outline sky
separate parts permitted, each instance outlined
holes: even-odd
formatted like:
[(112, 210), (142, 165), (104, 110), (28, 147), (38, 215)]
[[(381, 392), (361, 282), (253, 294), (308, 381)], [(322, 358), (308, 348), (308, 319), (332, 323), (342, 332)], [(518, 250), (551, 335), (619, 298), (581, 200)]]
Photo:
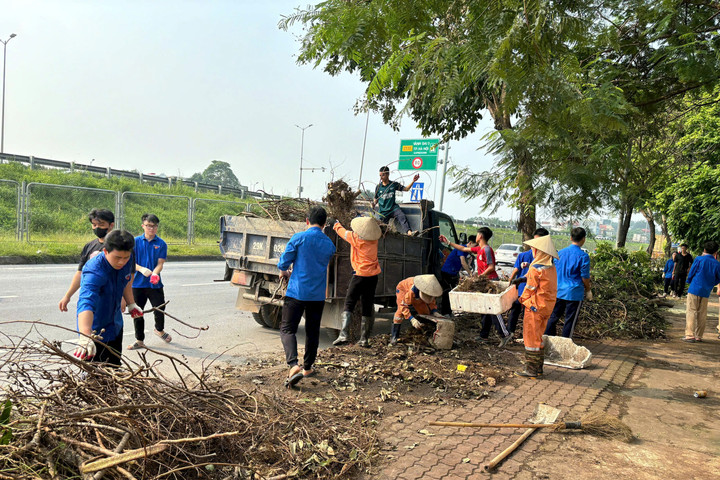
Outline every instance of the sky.
[[(299, 25), (288, 33), (277, 28), (278, 21), (301, 4), (296, 1), (196, 0), (107, 2), (59, 0), (0, 0), (0, 39), (5, 40), (13, 33), (18, 35), (7, 44), (5, 123), (5, 153), (77, 162), (152, 173), (187, 176), (205, 169), (212, 160), (227, 161), (243, 185), (281, 195), (295, 195), (298, 188), (302, 126), (314, 125), (304, 131), (304, 167), (325, 167), (326, 171), (303, 171), (303, 196), (320, 200), (328, 182), (341, 177), (357, 188), (360, 172), (366, 116), (354, 116), (353, 106), (366, 88), (357, 78), (348, 74), (332, 77), (318, 69), (297, 64)], [(405, 118), (398, 133), (383, 123), (378, 114), (370, 114), (362, 175), (364, 188), (375, 188), (379, 167), (397, 160), (401, 139), (423, 138), (411, 119)], [(493, 128), (489, 115), (484, 117), (474, 134), (461, 141), (450, 143), (450, 165), (471, 166), (476, 172), (491, 169), (494, 159), (482, 150), (482, 136)], [(482, 214), (483, 198), (466, 200), (448, 191), (452, 181), (448, 176), (443, 210), (459, 220)], [(439, 200), (439, 183), (434, 172), (422, 173), (426, 198)], [(394, 172), (391, 177), (406, 184), (412, 172)], [(515, 219), (517, 214), (507, 208), (500, 208), (497, 217)]]

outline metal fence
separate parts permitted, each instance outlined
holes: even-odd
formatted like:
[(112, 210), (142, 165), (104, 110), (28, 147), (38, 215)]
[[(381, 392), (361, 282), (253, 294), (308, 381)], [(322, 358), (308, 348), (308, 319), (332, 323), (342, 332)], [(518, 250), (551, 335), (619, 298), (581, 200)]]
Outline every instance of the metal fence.
[(193, 198), (191, 206), (192, 220), (190, 223), (190, 243), (198, 245), (216, 245), (219, 239), (219, 228), (220, 218), (224, 215), (235, 215), (245, 211), (249, 211), (250, 204), (243, 202), (237, 202), (225, 200), (220, 200), (197, 198)]
[(123, 228), (136, 236), (142, 234), (142, 215), (148, 213), (155, 214), (160, 220), (157, 234), (169, 244), (188, 244), (191, 240), (191, 197), (162, 194), (156, 194), (132, 192), (122, 192), (119, 209), (120, 215), (119, 228)]
[(13, 239), (20, 240), (20, 204), (21, 192), (20, 185), (17, 181), (0, 179), (0, 239), (4, 240)]

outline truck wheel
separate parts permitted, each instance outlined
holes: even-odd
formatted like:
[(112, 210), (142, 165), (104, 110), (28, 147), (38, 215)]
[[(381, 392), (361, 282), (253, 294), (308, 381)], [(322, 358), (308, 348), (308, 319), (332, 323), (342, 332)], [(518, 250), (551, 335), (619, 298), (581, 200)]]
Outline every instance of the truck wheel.
[(265, 325), (268, 328), (275, 329), (279, 329), (282, 318), (282, 307), (275, 305), (263, 305), (261, 308), (262, 317)]
[(263, 312), (252, 312), (252, 316), (255, 321), (260, 325), (264, 327), (267, 327), (263, 318), (262, 313)]

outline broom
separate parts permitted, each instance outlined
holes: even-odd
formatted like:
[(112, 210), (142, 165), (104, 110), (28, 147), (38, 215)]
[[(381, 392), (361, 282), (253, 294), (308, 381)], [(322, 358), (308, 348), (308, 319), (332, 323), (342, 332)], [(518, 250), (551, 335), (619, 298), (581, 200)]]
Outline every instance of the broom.
[(475, 428), (479, 427), (498, 428), (547, 428), (552, 431), (573, 430), (579, 430), (592, 435), (617, 439), (627, 442), (630, 442), (634, 437), (630, 428), (616, 417), (600, 412), (590, 412), (583, 416), (580, 421), (568, 422), (559, 422), (548, 424), (500, 424), (478, 423), (448, 422), (444, 422), (430, 421), (431, 426), (471, 427)]

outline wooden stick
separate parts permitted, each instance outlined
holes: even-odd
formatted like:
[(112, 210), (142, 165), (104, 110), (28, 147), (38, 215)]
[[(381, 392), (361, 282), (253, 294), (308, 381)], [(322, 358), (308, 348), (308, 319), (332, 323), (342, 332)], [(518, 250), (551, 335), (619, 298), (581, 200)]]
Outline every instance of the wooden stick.
[(554, 427), (558, 424), (550, 423), (552, 424), (502, 424), (480, 423), (451, 422), (440, 422), (432, 421), (428, 423), (432, 426), (448, 426), (453, 427), (490, 428), (547, 428)]
[(536, 428), (528, 428), (523, 435), (507, 448), (497, 456), (484, 466), (484, 470), (489, 471), (493, 469), (504, 459), (509, 455), (523, 443), (530, 435), (536, 431)]
[(171, 447), (166, 444), (154, 444), (156, 445), (151, 445), (146, 448), (139, 448), (134, 450), (130, 450), (120, 454), (115, 454), (112, 451), (110, 457), (94, 461), (81, 465), (80, 470), (83, 475), (112, 467), (134, 460), (136, 460), (160, 453)]

